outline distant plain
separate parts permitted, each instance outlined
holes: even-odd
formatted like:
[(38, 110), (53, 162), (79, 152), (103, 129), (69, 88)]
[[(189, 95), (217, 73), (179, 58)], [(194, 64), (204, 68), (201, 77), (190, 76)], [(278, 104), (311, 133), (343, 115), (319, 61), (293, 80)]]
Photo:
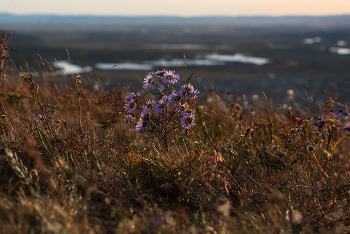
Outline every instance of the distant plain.
[[(342, 17), (326, 17), (236, 18), (174, 18), (118, 18), (114, 21), (107, 18), (93, 20), (93, 16), (86, 20), (66, 17), (42, 23), (45, 17), (30, 21), (22, 19), (5, 21), (0, 26), (0, 32), (14, 32), (11, 43), (17, 49), (11, 56), (19, 71), (49, 71), (49, 65), (54, 67), (56, 61), (70, 60), (70, 63), (83, 67), (90, 66), (92, 71), (81, 74), (82, 76), (97, 79), (102, 82), (105, 89), (111, 89), (118, 86), (129, 86), (131, 90), (139, 91), (144, 76), (152, 70), (171, 69), (185, 77), (194, 73), (191, 83), (201, 91), (214, 87), (225, 100), (228, 91), (232, 93), (237, 102), (243, 102), (244, 98), (252, 103), (253, 94), (273, 102), (276, 106), (288, 103), (287, 90), (294, 90), (296, 104), (307, 107), (316, 107), (320, 103), (324, 103), (330, 96), (337, 97), (340, 103), (348, 103), (348, 89), (350, 82), (350, 28), (348, 15)], [(224, 61), (208, 66), (192, 66), (191, 61), (213, 54), (226, 56), (241, 55), (268, 59), (269, 63), (262, 65), (247, 63)], [(169, 66), (152, 65), (145, 69), (121, 69), (129, 64), (144, 64), (148, 61), (165, 61)], [(117, 64), (116, 70), (103, 70), (98, 68), (97, 63)], [(169, 64), (174, 58), (177, 62), (176, 67)], [(185, 69), (184, 54), (188, 63)]]

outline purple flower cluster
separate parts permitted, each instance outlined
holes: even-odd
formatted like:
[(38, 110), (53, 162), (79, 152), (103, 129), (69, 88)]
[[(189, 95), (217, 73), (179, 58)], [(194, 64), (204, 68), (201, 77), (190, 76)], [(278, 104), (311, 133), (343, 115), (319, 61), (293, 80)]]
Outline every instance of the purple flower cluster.
[(135, 99), (136, 97), (137, 96), (133, 93), (130, 93), (126, 98), (125, 96), (125, 101), (128, 102), (129, 102)]
[(180, 78), (180, 76), (173, 71), (167, 70), (169, 71), (164, 70), (163, 71), (159, 71), (147, 74), (145, 78), (144, 77), (143, 85), (144, 89), (150, 87), (154, 82), (156, 85), (155, 78), (159, 77), (160, 82), (158, 84), (157, 82), (159, 92), (161, 92), (171, 87), (169, 86), (177, 83)]
[(151, 117), (151, 113), (150, 109), (146, 108), (142, 108), (144, 109), (142, 110), (139, 122), (136, 125), (136, 132), (138, 136), (140, 136), (145, 132), (146, 132), (150, 124)]
[(126, 125), (130, 124), (130, 123), (133, 119), (134, 118), (130, 115), (126, 115), (124, 120), (124, 124)]
[[(130, 113), (136, 109), (137, 105), (135, 101), (136, 95), (134, 93), (130, 93), (127, 97), (125, 97), (126, 104), (124, 106), (125, 111), (128, 113)], [(128, 126), (133, 119), (133, 118), (130, 114), (127, 114), (124, 119), (124, 124)]]
[(337, 119), (337, 120), (341, 120), (343, 116), (349, 116), (349, 114), (341, 109), (337, 110), (334, 112), (332, 108), (330, 111), (331, 113), (331, 117)]
[(125, 100), (127, 102), (124, 106), (124, 110), (125, 109), (127, 113), (130, 113), (136, 109), (137, 105), (134, 99), (137, 96), (133, 93), (132, 93), (126, 97)]
[(189, 96), (193, 98), (197, 98), (197, 96), (199, 93), (199, 91), (198, 90), (194, 90), (193, 86), (192, 85), (188, 83), (189, 84), (186, 84), (182, 86), (181, 87), (181, 91), (184, 96)]
[(136, 132), (138, 136), (140, 136), (147, 130), (149, 126), (149, 122), (143, 121), (140, 117), (140, 121), (136, 124)]
[[(158, 121), (164, 118), (171, 118), (174, 116), (178, 116), (180, 121), (180, 125), (182, 128), (189, 129), (195, 125), (195, 111), (188, 108), (185, 104), (190, 99), (194, 99), (198, 97), (199, 91), (194, 89), (192, 85), (188, 83), (182, 86), (180, 91), (174, 90), (174, 85), (179, 81), (180, 77), (175, 71), (165, 70), (153, 72), (148, 73), (144, 79), (143, 84), (143, 88), (148, 88), (155, 84), (161, 97), (159, 101), (152, 100), (148, 100), (142, 108), (140, 118), (136, 125), (136, 133), (140, 136), (148, 130), (151, 125), (156, 126)], [(126, 103), (124, 107), (126, 113), (130, 113), (136, 109), (137, 105), (135, 101), (136, 96), (133, 92), (125, 98)], [(129, 114), (124, 118), (124, 123), (128, 124), (132, 121), (133, 117)], [(150, 117), (154, 115), (154, 120)]]
[[(339, 127), (340, 126), (339, 121), (341, 121), (344, 117), (349, 116), (349, 114), (341, 109), (339, 109), (335, 111), (332, 109), (330, 110), (331, 118), (327, 120), (322, 117), (318, 116), (313, 117), (313, 118), (316, 122), (311, 125), (316, 126), (319, 128), (319, 132), (321, 132), (321, 131), (325, 125), (325, 123), (331, 123), (332, 126), (331, 127), (335, 129)], [(349, 126), (343, 127), (343, 131), (350, 131), (350, 124)], [(338, 121), (333, 121), (336, 120)]]
[(319, 116), (315, 116), (313, 119), (317, 121), (311, 125), (313, 125), (318, 127), (319, 129), (319, 131), (321, 131), (325, 124), (325, 122), (324, 118)]

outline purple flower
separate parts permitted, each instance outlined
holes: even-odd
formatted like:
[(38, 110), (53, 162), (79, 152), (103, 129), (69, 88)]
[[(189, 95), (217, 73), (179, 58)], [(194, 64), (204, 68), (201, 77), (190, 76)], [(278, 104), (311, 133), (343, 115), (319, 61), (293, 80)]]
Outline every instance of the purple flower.
[(127, 113), (131, 113), (132, 111), (136, 109), (137, 105), (136, 104), (132, 99), (131, 101), (125, 104), (124, 109), (125, 109)]
[(150, 109), (157, 103), (153, 100), (149, 100), (145, 103), (147, 104), (142, 108), (146, 109)]
[(141, 117), (140, 120), (136, 125), (136, 132), (138, 136), (141, 136), (147, 129), (149, 125), (149, 122), (144, 121)]
[(154, 110), (158, 113), (159, 113), (165, 110), (167, 106), (167, 103), (161, 102), (163, 101), (159, 101), (154, 107)]
[(318, 122), (319, 131), (321, 131), (322, 127), (323, 128), (325, 121), (323, 120)]
[(342, 118), (342, 116), (349, 116), (349, 114), (341, 109), (337, 110), (334, 114), (333, 112), (333, 108), (331, 111), (331, 116), (332, 118), (336, 118), (337, 120), (341, 120)]
[(196, 126), (195, 121), (195, 116), (194, 114), (190, 114), (190, 115), (185, 114), (181, 119), (181, 125), (182, 127), (187, 129), (193, 127), (195, 124)]
[(323, 120), (323, 117), (317, 116), (313, 117), (314, 120), (319, 120), (317, 121)]
[(312, 119), (315, 119), (317, 122), (318, 120), (318, 122), (311, 124), (313, 125), (317, 125), (319, 129), (320, 132), (324, 126), (325, 122), (323, 118), (323, 117), (316, 116)]
[(193, 98), (197, 98), (197, 96), (199, 93), (199, 91), (198, 90), (194, 90), (193, 86), (192, 85), (188, 83), (188, 84), (181, 86), (181, 90), (184, 96), (189, 96)]
[(165, 73), (164, 69), (163, 71), (158, 71), (152, 74), (156, 75), (154, 76), (159, 76), (160, 77), (164, 75)]
[(177, 83), (178, 79), (179, 81), (180, 76), (176, 74), (175, 75), (175, 71), (172, 71), (168, 70), (170, 71), (165, 71), (165, 72), (162, 77), (162, 79), (161, 77), (162, 82), (167, 82), (173, 84)]
[(267, 151), (268, 147), (269, 146), (265, 146), (265, 148), (264, 146), (260, 152), (260, 156), (261, 155)]
[(175, 108), (180, 112), (184, 112), (187, 108), (185, 104), (178, 106)]
[(164, 95), (161, 99), (160, 101), (167, 104), (169, 103), (170, 97), (166, 95)]
[(171, 93), (169, 100), (171, 104), (172, 103), (174, 105), (182, 104), (181, 103), (182, 97), (182, 93), (180, 92), (173, 91), (172, 95)]
[(183, 109), (184, 116), (185, 115), (195, 115), (195, 110), (188, 108), (187, 108)]
[(154, 73), (150, 72), (151, 73), (147, 74), (145, 78), (144, 77), (143, 88), (145, 88), (145, 89), (151, 85), (154, 79)]
[(337, 120), (341, 120), (342, 116), (342, 114), (338, 111), (337, 110), (334, 114), (332, 111), (331, 116), (331, 117), (337, 119)]
[(151, 112), (147, 109), (143, 109), (141, 113), (141, 119), (146, 122), (149, 122), (151, 118)]
[(130, 123), (133, 119), (134, 118), (130, 115), (126, 115), (124, 120), (124, 124), (127, 125), (131, 124)]
[(158, 89), (160, 93), (161, 92), (166, 88), (168, 87), (170, 83), (164, 82), (162, 80), (162, 83), (158, 85)]
[(342, 115), (346, 116), (350, 116), (349, 115), (347, 112), (343, 111)]
[(343, 131), (350, 131), (350, 125), (349, 125), (345, 127), (343, 127)]
[(125, 96), (125, 101), (128, 102), (130, 102), (132, 99), (133, 101), (136, 96), (134, 93), (130, 93), (126, 98)]
[(41, 121), (45, 119), (42, 115), (38, 115), (38, 116), (34, 118), (34, 121), (39, 122), (37, 121)]

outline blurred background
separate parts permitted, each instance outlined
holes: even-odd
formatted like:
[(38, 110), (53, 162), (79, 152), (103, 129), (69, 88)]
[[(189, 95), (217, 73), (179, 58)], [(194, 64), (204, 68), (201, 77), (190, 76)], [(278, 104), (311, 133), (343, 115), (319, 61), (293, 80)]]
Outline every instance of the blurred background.
[(11, 54), (13, 62), (16, 66), (18, 74), (23, 71), (39, 76), (40, 71), (58, 81), (68, 79), (77, 74), (88, 79), (93, 89), (102, 86), (106, 90), (121, 86), (129, 86), (131, 90), (137, 92), (141, 90), (143, 78), (151, 71), (167, 69), (174, 70), (185, 78), (194, 73), (191, 82), (200, 91), (215, 89), (225, 101), (228, 96), (246, 108), (255, 101), (264, 99), (283, 109), (297, 106), (308, 108), (316, 108), (331, 97), (338, 97), (337, 101), (343, 104), (349, 103), (350, 65), (350, 0), (322, 1), (301, 1), (249, 0), (243, 1), (224, 0), (208, 1), (162, 0), (97, 1), (65, 0), (57, 1), (31, 0), (13, 0), (0, 3), (0, 32), (14, 33), (9, 43), (17, 49)]

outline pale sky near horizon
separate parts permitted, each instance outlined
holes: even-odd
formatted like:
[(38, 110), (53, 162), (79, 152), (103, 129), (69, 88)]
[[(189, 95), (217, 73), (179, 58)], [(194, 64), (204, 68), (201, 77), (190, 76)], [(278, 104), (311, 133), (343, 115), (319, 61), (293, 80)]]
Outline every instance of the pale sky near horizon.
[(288, 15), (331, 15), (350, 14), (350, 0), (248, 0), (154, 0), (2, 0), (0, 12), (3, 13), (26, 14), (47, 14), (70, 15), (109, 15), (132, 16), (235, 16), (242, 15), (246, 16), (263, 15), (279, 16)]

